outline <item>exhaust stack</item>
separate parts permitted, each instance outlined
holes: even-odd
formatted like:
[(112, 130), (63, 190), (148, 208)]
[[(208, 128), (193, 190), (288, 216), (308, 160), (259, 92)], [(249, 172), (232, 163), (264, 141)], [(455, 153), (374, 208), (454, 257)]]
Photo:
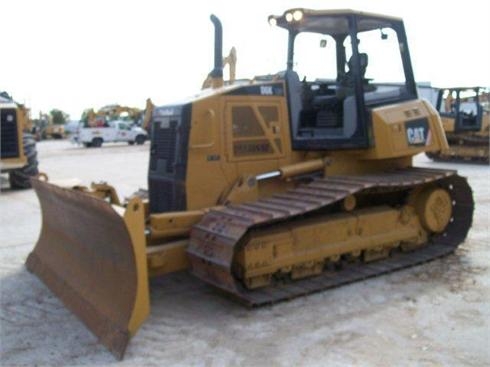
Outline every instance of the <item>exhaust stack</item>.
[(222, 26), (221, 21), (213, 13), (210, 17), (211, 22), (212, 21), (215, 28), (214, 53), (214, 67), (210, 74), (212, 81), (212, 88), (218, 88), (224, 86), (223, 75), (223, 67), (222, 44)]

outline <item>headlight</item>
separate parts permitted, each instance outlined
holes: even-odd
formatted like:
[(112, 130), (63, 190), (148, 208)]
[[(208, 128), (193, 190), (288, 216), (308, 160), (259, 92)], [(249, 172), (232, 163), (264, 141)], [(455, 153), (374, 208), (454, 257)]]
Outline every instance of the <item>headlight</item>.
[(286, 13), (285, 16), (285, 18), (287, 22), (291, 22), (293, 19), (293, 14), (291, 13)]
[(268, 20), (269, 24), (272, 26), (276, 26), (277, 24), (277, 20), (274, 16), (270, 16)]
[(303, 12), (301, 10), (298, 10), (294, 11), (294, 12), (292, 16), (295, 21), (300, 21), (303, 17)]

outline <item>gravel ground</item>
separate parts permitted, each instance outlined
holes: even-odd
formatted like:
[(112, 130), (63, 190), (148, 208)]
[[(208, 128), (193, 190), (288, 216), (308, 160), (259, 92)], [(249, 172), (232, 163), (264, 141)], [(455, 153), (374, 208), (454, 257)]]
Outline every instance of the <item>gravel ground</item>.
[[(439, 168), (457, 168), (461, 175), (467, 176), (474, 191), (476, 207), (472, 229), (465, 243), (452, 255), (421, 266), (256, 310), (248, 310), (226, 299), (201, 282), (182, 272), (159, 279), (151, 288), (151, 315), (130, 343), (124, 361), (118, 362), (36, 277), (26, 271), (24, 261), (36, 242), (40, 227), (40, 214), (37, 200), (33, 191), (3, 191), (0, 197), (0, 322), (0, 363), (5, 366), (32, 365), (95, 365), (268, 366), (394, 366), (490, 366), (490, 248), (490, 187), (488, 183), (490, 170), (489, 166), (431, 163), (424, 155), (415, 158), (416, 165)], [(146, 185), (148, 146), (107, 145), (100, 149), (77, 148), (66, 141), (45, 141), (38, 144), (40, 168), (53, 179), (77, 177), (87, 183), (93, 180), (105, 180), (113, 184), (122, 195), (126, 196)], [(2, 176), (2, 187), (8, 184)]]

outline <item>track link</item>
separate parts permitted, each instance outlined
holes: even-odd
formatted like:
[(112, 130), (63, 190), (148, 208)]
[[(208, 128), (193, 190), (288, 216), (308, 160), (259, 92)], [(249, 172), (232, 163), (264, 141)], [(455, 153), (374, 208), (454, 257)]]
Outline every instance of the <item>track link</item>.
[(460, 163), (468, 163), (482, 165), (486, 165), (490, 164), (490, 157), (485, 158), (477, 157), (464, 156), (440, 155), (431, 155), (433, 156), (429, 156), (429, 158), (437, 162)]
[(486, 136), (482, 135), (460, 134), (455, 134), (447, 134), (447, 138), (449, 145), (449, 152), (443, 153), (440, 152), (436, 153), (427, 153), (427, 156), (431, 159), (442, 162), (451, 162), (485, 164), (490, 164), (489, 141), (488, 133)]
[[(315, 180), (307, 184), (303, 184), (292, 190), (253, 202), (231, 206), (209, 212), (191, 231), (190, 244), (187, 251), (191, 262), (191, 271), (195, 276), (220, 289), (249, 306), (257, 306), (274, 303), (371, 277), (419, 264), (451, 253), (464, 240), (471, 225), (474, 205), (471, 189), (465, 178), (458, 176), (455, 171), (418, 168), (406, 168), (379, 174), (359, 176), (331, 176)], [(348, 196), (375, 190), (390, 191), (400, 189), (409, 189), (432, 181), (448, 191), (453, 201), (453, 217), (445, 232), (430, 238), (430, 244), (412, 252), (396, 252), (386, 260), (370, 263), (355, 263), (344, 266), (341, 270), (324, 272), (320, 275), (291, 282), (276, 284), (254, 290), (246, 289), (233, 273), (233, 263), (235, 254), (243, 243), (247, 233), (252, 229), (266, 227), (276, 223), (288, 221), (305, 214), (334, 205)]]

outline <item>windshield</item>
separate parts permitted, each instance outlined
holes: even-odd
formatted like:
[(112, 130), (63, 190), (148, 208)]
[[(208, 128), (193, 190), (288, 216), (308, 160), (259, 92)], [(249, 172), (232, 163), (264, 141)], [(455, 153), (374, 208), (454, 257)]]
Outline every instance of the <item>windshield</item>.
[(298, 74), (301, 80), (313, 81), (322, 79), (335, 81), (337, 76), (336, 53), (336, 42), (331, 36), (308, 32), (304, 32), (299, 34), (296, 38), (295, 43), (295, 61), (294, 68)]

